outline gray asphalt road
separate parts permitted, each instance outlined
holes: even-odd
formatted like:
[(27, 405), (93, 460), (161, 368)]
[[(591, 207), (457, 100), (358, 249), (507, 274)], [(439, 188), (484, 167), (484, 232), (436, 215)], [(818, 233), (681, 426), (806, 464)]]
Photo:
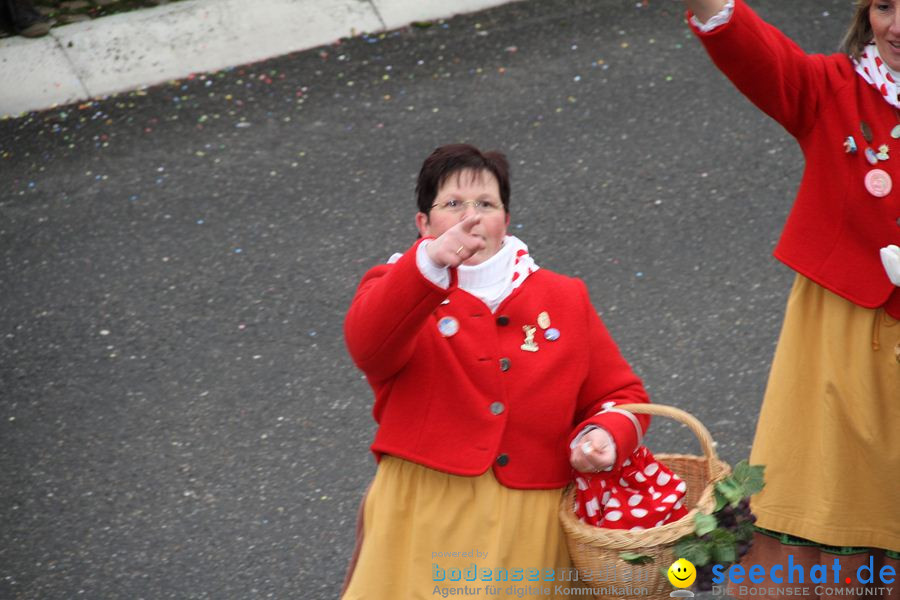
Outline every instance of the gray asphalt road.
[[(368, 267), (407, 247), (415, 238), (413, 184), (421, 160), (437, 145), (460, 140), (507, 151), (513, 166), (512, 232), (524, 239), (541, 266), (585, 278), (602, 316), (658, 403), (681, 405), (706, 423), (730, 463), (747, 456), (792, 273), (770, 257), (801, 174), (801, 156), (793, 140), (738, 95), (710, 63), (682, 22), (680, 1), (530, 0), (439, 24), (344, 43), (92, 103), (0, 122), (0, 441), (0, 598), (305, 598), (334, 599), (351, 547), (357, 502), (374, 471), (370, 391), (344, 350), (341, 320), (358, 280)], [(833, 51), (850, 13), (848, 2), (755, 0), (753, 5), (810, 51)], [(655, 451), (697, 451), (688, 431), (657, 419), (648, 440)]]

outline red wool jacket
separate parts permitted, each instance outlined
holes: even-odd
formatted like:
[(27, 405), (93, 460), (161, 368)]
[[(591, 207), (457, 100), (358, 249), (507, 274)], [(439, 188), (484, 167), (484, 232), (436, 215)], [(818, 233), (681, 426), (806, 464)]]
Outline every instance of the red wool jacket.
[[(781, 124), (798, 142), (805, 157), (805, 170), (795, 202), (774, 254), (777, 258), (801, 274), (850, 301), (865, 308), (883, 307), (892, 316), (900, 319), (900, 290), (890, 282), (880, 262), (879, 249), (890, 244), (900, 244), (900, 145), (889, 134), (898, 121), (896, 110), (883, 99), (880, 93), (858, 76), (846, 55), (808, 55), (780, 31), (760, 19), (742, 0), (737, 0), (730, 22), (704, 34), (694, 29), (716, 65), (755, 105)], [(863, 182), (867, 172), (875, 167), (888, 171), (893, 181), (893, 191), (882, 199), (869, 194)], [(867, 144), (859, 128), (863, 120), (871, 126), (874, 148), (886, 143), (890, 148), (890, 159), (873, 167), (863, 155)], [(855, 154), (845, 153), (842, 142), (852, 134), (860, 150)]]
[[(374, 417), (379, 426), (372, 449), (378, 458), (385, 453), (456, 475), (477, 476), (493, 467), (497, 480), (506, 487), (528, 489), (563, 487), (571, 481), (569, 441), (587, 425), (595, 424), (609, 431), (617, 444), (619, 463), (636, 449), (639, 435), (633, 422), (626, 416), (612, 411), (597, 415), (608, 401), (615, 404), (649, 402), (642, 383), (627, 364), (591, 304), (584, 282), (541, 269), (530, 275), (493, 313), (482, 301), (457, 287), (455, 269), (451, 269), (451, 285), (445, 290), (433, 284), (418, 271), (414, 245), (396, 264), (375, 266), (364, 276), (345, 319), (345, 337), (351, 356), (365, 374), (375, 394)], [(548, 341), (536, 321), (539, 314), (546, 311), (560, 335), (557, 341)], [(446, 338), (438, 329), (438, 320), (449, 315), (459, 322), (458, 332)], [(535, 327), (536, 352), (523, 351), (524, 325)], [(645, 430), (650, 418), (639, 415), (640, 426)]]

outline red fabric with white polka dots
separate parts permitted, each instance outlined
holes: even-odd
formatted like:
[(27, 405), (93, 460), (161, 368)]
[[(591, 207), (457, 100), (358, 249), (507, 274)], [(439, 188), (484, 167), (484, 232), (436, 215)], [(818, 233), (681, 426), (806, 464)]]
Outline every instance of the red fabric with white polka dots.
[(651, 528), (675, 521), (685, 516), (689, 510), (684, 506), (686, 483), (663, 464), (657, 461), (646, 447), (641, 446), (623, 464), (622, 469), (593, 473), (576, 473), (576, 503), (575, 514), (585, 523), (603, 528), (638, 530)]

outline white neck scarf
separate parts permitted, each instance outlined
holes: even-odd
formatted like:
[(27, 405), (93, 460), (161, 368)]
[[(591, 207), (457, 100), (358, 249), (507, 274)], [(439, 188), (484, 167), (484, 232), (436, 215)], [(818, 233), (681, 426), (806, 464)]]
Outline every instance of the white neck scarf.
[[(529, 254), (527, 245), (515, 236), (507, 235), (500, 250), (493, 256), (482, 263), (472, 266), (461, 265), (457, 270), (459, 288), (477, 297), (487, 304), (492, 312), (498, 308), (499, 304), (526, 280), (530, 274), (538, 270), (538, 266)], [(438, 282), (430, 276), (425, 276), (444, 288), (449, 284), (449, 276), (445, 275), (446, 279)], [(386, 263), (391, 264), (397, 262), (403, 255), (395, 252)]]
[(854, 63), (856, 72), (868, 83), (880, 92), (884, 100), (896, 108), (900, 108), (900, 100), (899, 96), (898, 75), (888, 68), (880, 56), (876, 45), (872, 43), (867, 45), (859, 60), (851, 59)]
[(515, 236), (507, 235), (500, 250), (493, 256), (482, 263), (472, 266), (461, 265), (457, 270), (459, 287), (484, 301), (493, 312), (500, 303), (525, 281), (529, 275), (539, 269), (529, 253), (527, 245)]

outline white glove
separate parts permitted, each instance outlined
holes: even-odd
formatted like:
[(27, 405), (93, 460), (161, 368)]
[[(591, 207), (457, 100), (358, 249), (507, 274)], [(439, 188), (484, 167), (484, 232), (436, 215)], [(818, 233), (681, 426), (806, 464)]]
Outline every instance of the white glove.
[(883, 265), (889, 279), (896, 286), (900, 286), (900, 248), (896, 245), (889, 245), (880, 249), (880, 254)]

